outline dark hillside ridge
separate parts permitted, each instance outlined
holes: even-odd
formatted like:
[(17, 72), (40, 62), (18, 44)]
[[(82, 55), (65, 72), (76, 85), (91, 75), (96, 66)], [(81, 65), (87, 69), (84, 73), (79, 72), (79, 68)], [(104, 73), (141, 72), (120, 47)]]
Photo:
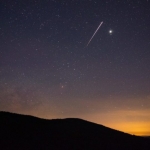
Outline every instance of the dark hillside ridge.
[(75, 118), (61, 119), (56, 119), (50, 120), (42, 119), (35, 117), (5, 112), (0, 112), (0, 150), (34, 150), (32, 149), (39, 150), (150, 150), (150, 139), (148, 138), (140, 137), (132, 135), (115, 130), (106, 127), (102, 125), (100, 125), (80, 119)]

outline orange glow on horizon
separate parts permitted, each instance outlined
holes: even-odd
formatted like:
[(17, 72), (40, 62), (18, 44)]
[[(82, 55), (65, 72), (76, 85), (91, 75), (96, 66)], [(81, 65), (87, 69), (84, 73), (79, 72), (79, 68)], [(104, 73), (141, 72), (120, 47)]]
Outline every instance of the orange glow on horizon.
[[(81, 112), (81, 111), (77, 110), (76, 103), (73, 105), (76, 109), (72, 110), (68, 107), (64, 109), (61, 107), (57, 107), (57, 110), (55, 106), (56, 105), (50, 104), (49, 105), (45, 103), (37, 106), (36, 108), (32, 109), (23, 109), (25, 110), (20, 109), (17, 113), (19, 113), (31, 115), (36, 116), (42, 118), (49, 119), (68, 118), (80, 118), (89, 121), (106, 126), (107, 127), (117, 130), (127, 133), (136, 135), (141, 136), (150, 136), (150, 111), (147, 107), (147, 109), (141, 109), (137, 107), (135, 107), (132, 109), (127, 109), (126, 107), (122, 106), (118, 107), (117, 109), (108, 104), (108, 106), (106, 110), (102, 108), (107, 106), (105, 103), (99, 103), (98, 101), (94, 103), (90, 103), (91, 108), (95, 108), (91, 111), (85, 111)], [(81, 101), (80, 103), (80, 107), (84, 109), (84, 102), (83, 105), (83, 107)]]
[(140, 136), (149, 136), (150, 134), (150, 128), (147, 126), (150, 126), (150, 123), (134, 123), (136, 122), (131, 123), (127, 122), (128, 123), (123, 122), (125, 123), (119, 123), (113, 124), (110, 126), (108, 127), (110, 127), (117, 130), (122, 131), (126, 133), (127, 133)]
[(100, 114), (94, 114), (89, 116), (89, 115), (85, 117), (86, 119), (96, 123), (101, 124), (110, 128), (121, 131), (127, 133), (140, 136), (150, 136), (150, 121), (149, 116), (150, 112), (148, 111), (125, 111), (119, 110), (121, 111), (117, 111)]

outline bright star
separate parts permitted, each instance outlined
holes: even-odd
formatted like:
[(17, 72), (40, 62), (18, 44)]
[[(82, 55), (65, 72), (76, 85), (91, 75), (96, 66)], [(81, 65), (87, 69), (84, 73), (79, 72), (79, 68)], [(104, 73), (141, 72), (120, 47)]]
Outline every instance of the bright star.
[(112, 34), (114, 32), (111, 30), (109, 30), (109, 34)]

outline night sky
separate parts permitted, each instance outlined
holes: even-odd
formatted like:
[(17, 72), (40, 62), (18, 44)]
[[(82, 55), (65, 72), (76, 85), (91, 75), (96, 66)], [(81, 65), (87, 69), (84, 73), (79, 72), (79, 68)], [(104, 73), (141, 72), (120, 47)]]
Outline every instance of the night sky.
[[(43, 118), (53, 119), (54, 118), (66, 118), (71, 117), (80, 118), (133, 134), (140, 135), (150, 135), (150, 0), (0, 0), (0, 111), (6, 111), (37, 116)], [(103, 22), (101, 26), (87, 47), (87, 45), (90, 39), (101, 22)]]

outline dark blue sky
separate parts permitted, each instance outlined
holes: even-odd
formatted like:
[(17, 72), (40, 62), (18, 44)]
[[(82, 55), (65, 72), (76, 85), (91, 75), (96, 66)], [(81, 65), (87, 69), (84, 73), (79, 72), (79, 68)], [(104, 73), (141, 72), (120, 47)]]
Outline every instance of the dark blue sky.
[[(112, 0), (31, 0), (1, 0), (0, 3), (0, 110), (28, 114), (46, 118), (53, 118), (76, 117), (86, 119), (128, 132), (138, 134), (149, 134), (150, 118), (148, 115), (150, 112), (150, 4), (149, 0)], [(99, 25), (103, 21), (102, 25), (88, 46), (89, 47), (85, 47)], [(112, 34), (108, 33), (112, 29)]]

